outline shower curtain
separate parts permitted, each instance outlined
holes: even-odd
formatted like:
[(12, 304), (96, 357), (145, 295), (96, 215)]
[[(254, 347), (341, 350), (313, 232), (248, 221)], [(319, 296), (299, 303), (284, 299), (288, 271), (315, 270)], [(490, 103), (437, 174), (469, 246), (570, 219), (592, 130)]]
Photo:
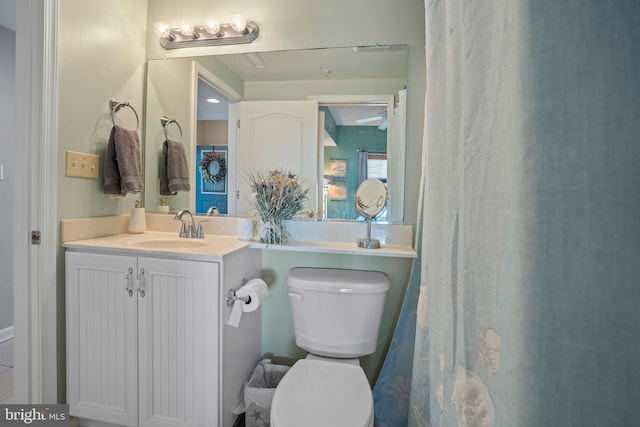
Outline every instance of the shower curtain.
[(640, 3), (636, 0), (603, 1), (585, 0), (497, 0), (487, 1), (425, 0), (427, 74), (422, 259), (417, 300), (415, 346), (409, 405), (404, 405), (409, 426), (495, 426), (516, 427), (628, 426), (640, 424), (640, 326)]

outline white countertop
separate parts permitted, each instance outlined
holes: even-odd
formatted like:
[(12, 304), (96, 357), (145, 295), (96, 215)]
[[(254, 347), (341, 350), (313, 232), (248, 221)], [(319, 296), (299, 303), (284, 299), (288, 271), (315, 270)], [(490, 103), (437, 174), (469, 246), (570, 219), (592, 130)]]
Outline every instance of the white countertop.
[(62, 245), (69, 250), (90, 250), (96, 252), (129, 252), (139, 255), (143, 254), (163, 256), (169, 255), (183, 259), (215, 261), (220, 260), (226, 255), (244, 248), (251, 248), (264, 250), (287, 251), (384, 257), (417, 258), (416, 250), (412, 246), (412, 227), (407, 225), (391, 224), (373, 224), (372, 237), (381, 241), (381, 247), (377, 249), (358, 248), (357, 240), (365, 236), (366, 226), (362, 223), (342, 222), (287, 221), (287, 228), (291, 236), (291, 242), (282, 245), (262, 244), (256, 241), (243, 241), (236, 238), (237, 217), (196, 217), (197, 222), (207, 219), (203, 224), (206, 238), (178, 238), (179, 223), (174, 220), (172, 215), (156, 214), (146, 214), (147, 231), (140, 234), (127, 234), (129, 215), (61, 220), (61, 235)]
[(137, 255), (156, 255), (165, 256), (169, 254), (184, 259), (210, 261), (219, 261), (226, 255), (244, 248), (251, 248), (267, 250), (304, 252), (345, 254), (365, 256), (379, 256), (409, 258), (416, 258), (417, 254), (413, 248), (403, 246), (383, 245), (378, 249), (369, 249), (359, 248), (355, 242), (351, 243), (319, 241), (294, 241), (282, 245), (264, 244), (253, 241), (241, 241), (234, 236), (218, 235), (206, 235), (203, 239), (191, 238), (179, 238), (175, 232), (148, 231), (140, 234), (133, 234), (125, 233), (102, 237), (71, 241), (63, 243), (64, 247), (70, 250), (89, 250), (93, 252), (103, 252), (107, 253), (120, 252), (131, 253)]
[(394, 257), (409, 258), (417, 258), (417, 253), (413, 248), (401, 246), (383, 245), (378, 249), (367, 249), (358, 247), (356, 242), (351, 243), (318, 241), (308, 242), (302, 241), (296, 241), (279, 245), (267, 244), (252, 242), (251, 247), (256, 248), (263, 248), (267, 250), (307, 252), (345, 254), (352, 255)]
[(63, 247), (72, 250), (88, 250), (94, 252), (117, 253), (131, 253), (139, 256), (144, 255), (166, 256), (170, 253), (172, 257), (191, 260), (212, 261), (220, 261), (226, 255), (249, 246), (251, 242), (241, 241), (231, 236), (208, 235), (203, 239), (191, 238), (178, 238), (177, 233), (150, 231), (138, 234), (132, 234), (126, 233), (67, 242), (63, 243)]

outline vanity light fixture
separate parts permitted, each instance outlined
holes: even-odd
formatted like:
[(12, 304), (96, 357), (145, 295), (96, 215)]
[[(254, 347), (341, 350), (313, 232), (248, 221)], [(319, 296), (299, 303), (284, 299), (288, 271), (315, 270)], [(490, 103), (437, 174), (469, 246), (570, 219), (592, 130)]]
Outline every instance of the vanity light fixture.
[(212, 19), (208, 19), (205, 25), (197, 26), (193, 26), (188, 23), (181, 23), (179, 27), (171, 28), (163, 22), (159, 22), (154, 25), (154, 30), (159, 37), (161, 46), (166, 49), (172, 49), (192, 47), (227, 45), (250, 43), (254, 41), (259, 35), (259, 29), (256, 23), (247, 21), (245, 17), (241, 15), (234, 15), (229, 23), (221, 23)]
[(219, 99), (213, 98), (208, 98), (207, 97), (206, 102), (213, 104), (217, 104), (221, 102)]

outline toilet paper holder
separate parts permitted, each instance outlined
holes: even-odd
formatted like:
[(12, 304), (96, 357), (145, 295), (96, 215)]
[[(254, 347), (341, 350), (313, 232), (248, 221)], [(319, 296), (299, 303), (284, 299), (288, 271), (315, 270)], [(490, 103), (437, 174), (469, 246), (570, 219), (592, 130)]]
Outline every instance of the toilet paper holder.
[(251, 303), (251, 297), (248, 295), (244, 297), (238, 297), (236, 294), (237, 290), (248, 282), (246, 278), (242, 280), (240, 287), (230, 289), (227, 293), (225, 301), (227, 307), (232, 307), (236, 300), (240, 300), (247, 304)]

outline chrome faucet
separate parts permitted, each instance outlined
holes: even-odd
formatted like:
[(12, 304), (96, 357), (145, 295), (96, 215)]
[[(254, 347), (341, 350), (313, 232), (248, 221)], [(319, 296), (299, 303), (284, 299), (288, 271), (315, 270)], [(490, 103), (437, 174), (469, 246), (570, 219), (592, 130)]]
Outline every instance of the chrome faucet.
[(219, 215), (219, 211), (217, 207), (215, 206), (210, 206), (207, 211), (206, 214), (206, 216), (217, 216)]
[[(191, 238), (194, 237), (194, 219), (192, 213), (187, 209), (183, 209), (178, 211), (174, 218), (176, 220), (180, 220), (182, 223), (181, 229), (179, 235), (179, 237)], [(182, 220), (183, 214), (188, 214), (191, 219), (191, 224), (187, 227), (186, 220)]]
[[(196, 230), (195, 221), (193, 215), (188, 209), (183, 209), (178, 211), (174, 218), (176, 220), (180, 220), (182, 223), (181, 229), (178, 237), (191, 238), (204, 238), (203, 222), (207, 222), (210, 220), (203, 220), (199, 222)], [(191, 222), (188, 226), (185, 219), (184, 221), (182, 218), (184, 214), (188, 214), (191, 218)]]

